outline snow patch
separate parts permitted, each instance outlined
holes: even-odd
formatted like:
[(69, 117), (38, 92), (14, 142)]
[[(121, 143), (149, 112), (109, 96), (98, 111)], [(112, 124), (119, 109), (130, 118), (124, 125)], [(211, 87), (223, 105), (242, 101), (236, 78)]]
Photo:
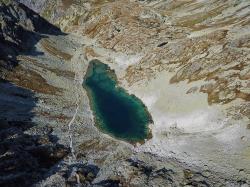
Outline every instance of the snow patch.
[(146, 106), (150, 107), (154, 105), (158, 98), (156, 96), (152, 95), (144, 95), (146, 96), (142, 96), (141, 98)]
[(217, 112), (213, 107), (207, 109), (194, 111), (184, 114), (172, 114), (170, 113), (168, 114), (157, 111), (154, 116), (155, 116), (155, 132), (158, 132), (169, 131), (170, 128), (174, 127), (180, 129), (185, 133), (191, 133), (204, 132), (217, 130), (223, 127), (226, 122), (225, 120), (219, 120), (218, 115), (218, 110)]

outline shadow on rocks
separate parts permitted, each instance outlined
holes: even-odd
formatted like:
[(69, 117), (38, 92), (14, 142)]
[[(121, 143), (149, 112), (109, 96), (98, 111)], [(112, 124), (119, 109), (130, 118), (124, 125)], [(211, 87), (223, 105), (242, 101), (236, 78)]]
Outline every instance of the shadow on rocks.
[[(52, 174), (50, 169), (68, 154), (69, 149), (58, 143), (58, 138), (52, 135), (52, 127), (47, 125), (43, 126), (36, 124), (33, 119), (36, 115), (34, 111), (38, 101), (35, 92), (27, 88), (19, 86), (14, 84), (7, 78), (10, 72), (18, 66), (17, 56), (21, 54), (33, 56), (42, 55), (43, 53), (37, 51), (35, 46), (40, 39), (45, 38), (47, 34), (56, 35), (64, 35), (61, 31), (34, 12), (21, 4), (12, 1), (8, 4), (0, 3), (0, 186), (16, 187), (21, 186), (30, 186), (48, 177), (48, 173)], [(28, 76), (22, 73), (20, 76)], [(30, 80), (32, 83), (32, 76)], [(20, 77), (16, 76), (15, 79)]]
[(68, 154), (69, 150), (62, 145), (57, 143), (57, 138), (51, 134), (52, 132), (52, 128), (48, 126), (39, 127), (33, 130), (36, 124), (31, 121), (34, 116), (33, 109), (36, 105), (37, 100), (32, 92), (14, 85), (6, 81), (1, 80), (0, 83), (0, 137), (0, 186), (29, 186), (43, 179), (49, 170)]
[(37, 51), (35, 45), (43, 38), (47, 38), (47, 35), (67, 35), (60, 30), (60, 29), (46, 21), (46, 20), (36, 13), (24, 5), (15, 1), (11, 1), (8, 5), (0, 1), (0, 74), (3, 79), (7, 71), (11, 71), (11, 70), (18, 65), (17, 55), (27, 55), (34, 56), (43, 55), (43, 52)]

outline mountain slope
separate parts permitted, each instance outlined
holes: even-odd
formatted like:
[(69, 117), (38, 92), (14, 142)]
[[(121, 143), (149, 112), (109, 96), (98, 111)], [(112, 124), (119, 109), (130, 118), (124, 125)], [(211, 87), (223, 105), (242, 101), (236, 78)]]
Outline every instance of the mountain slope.
[[(60, 88), (52, 81), (51, 76), (64, 76), (64, 79), (73, 79), (75, 73), (68, 71), (59, 70), (66, 61), (56, 56), (44, 56), (49, 53), (44, 49), (42, 49), (42, 43), (46, 44), (50, 37), (67, 37), (62, 32), (37, 14), (23, 5), (15, 2), (8, 3), (7, 5), (1, 2), (0, 7), (0, 99), (0, 122), (1, 126), (0, 135), (1, 140), (0, 147), (1, 161), (0, 168), (1, 172), (0, 183), (1, 186), (28, 186), (46, 177), (53, 166), (54, 166), (70, 152), (68, 146), (58, 142), (57, 136), (53, 135), (53, 129), (50, 125), (51, 122), (47, 120), (39, 122), (39, 120), (43, 120), (43, 116), (51, 117), (47, 113), (46, 108), (38, 107), (42, 105), (41, 101), (49, 102), (49, 98), (55, 95), (60, 95), (64, 91)], [(53, 63), (53, 59), (55, 61), (53, 65), (46, 65), (46, 63)], [(60, 114), (61, 120), (67, 118)], [(52, 111), (51, 116), (55, 115)], [(49, 84), (48, 78), (51, 79)]]
[[(179, 1), (134, 1), (122, 0), (116, 1), (78, 0), (48, 1), (20, 0), (43, 17), (21, 4), (13, 2), (0, 5), (1, 26), (0, 31), (0, 89), (0, 121), (3, 127), (0, 134), (1, 142), (1, 172), (0, 184), (7, 186), (28, 186), (32, 184), (40, 186), (65, 185), (75, 186), (79, 183), (84, 186), (236, 186), (245, 186), (250, 183), (249, 147), (250, 143), (249, 128), (249, 68), (249, 32), (250, 6), (249, 1), (203, 1), (197, 0)], [(141, 99), (149, 109), (154, 121), (152, 128), (153, 137), (144, 144), (134, 146), (101, 133), (95, 126), (87, 95), (81, 84), (90, 59), (98, 59), (110, 65), (115, 71), (121, 85)], [(61, 28), (66, 34), (47, 22), (44, 18)]]

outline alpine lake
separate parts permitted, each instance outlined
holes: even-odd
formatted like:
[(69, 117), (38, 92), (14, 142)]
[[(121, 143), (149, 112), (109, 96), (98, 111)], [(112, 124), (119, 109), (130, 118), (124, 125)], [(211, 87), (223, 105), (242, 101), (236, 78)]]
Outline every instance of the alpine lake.
[(98, 128), (104, 133), (108, 134), (113, 137), (133, 144), (138, 142), (142, 143), (147, 139), (151, 138), (151, 132), (149, 128), (149, 124), (153, 123), (152, 118), (146, 107), (141, 100), (134, 95), (129, 94), (125, 89), (119, 86), (115, 72), (107, 65), (98, 60), (93, 60), (89, 62), (89, 63), (86, 75), (82, 86), (86, 89), (90, 102), (91, 110), (93, 111), (95, 123)]

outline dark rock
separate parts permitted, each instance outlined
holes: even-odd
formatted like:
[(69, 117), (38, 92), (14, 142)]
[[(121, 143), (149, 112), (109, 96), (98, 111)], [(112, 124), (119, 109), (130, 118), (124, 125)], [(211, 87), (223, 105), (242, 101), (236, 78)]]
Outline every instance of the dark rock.
[(75, 164), (70, 166), (69, 167), (68, 172), (65, 176), (67, 179), (67, 184), (71, 186), (77, 185), (78, 182), (83, 185), (91, 184), (92, 182), (96, 177), (99, 171), (99, 169), (97, 166), (93, 165)]
[(196, 172), (194, 172), (188, 169), (184, 170), (184, 176), (186, 180), (185, 184), (188, 185), (200, 187), (206, 187), (213, 186), (213, 185), (209, 183), (209, 181), (206, 176), (205, 177), (202, 173)]
[(95, 186), (110, 187), (121, 187), (122, 186), (120, 180), (106, 179), (108, 180), (104, 180), (94, 185), (97, 185)]
[(160, 43), (157, 47), (161, 47), (169, 43), (167, 42), (162, 42), (164, 43)]
[(139, 170), (140, 171), (144, 174), (149, 177), (153, 171), (154, 167), (148, 165), (144, 162), (139, 160), (128, 159), (127, 161), (130, 162), (131, 166), (138, 168)]
[(154, 170), (153, 176), (154, 178), (159, 177), (163, 178), (168, 181), (172, 183), (174, 182), (174, 177), (175, 173), (174, 171), (170, 169), (163, 168), (155, 171)]

